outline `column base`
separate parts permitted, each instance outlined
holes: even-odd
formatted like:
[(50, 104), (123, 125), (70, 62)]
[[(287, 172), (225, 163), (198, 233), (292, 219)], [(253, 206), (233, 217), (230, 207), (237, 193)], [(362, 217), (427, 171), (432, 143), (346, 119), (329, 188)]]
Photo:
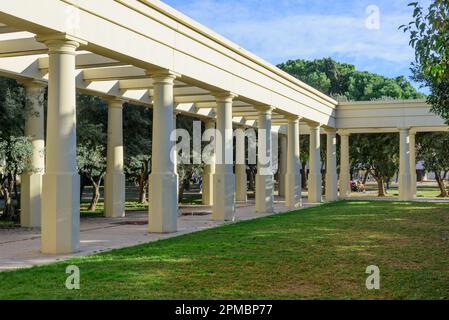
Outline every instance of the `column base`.
[(322, 178), (321, 174), (313, 174), (309, 173), (309, 181), (308, 186), (309, 184), (308, 199), (309, 203), (321, 203), (322, 201)]
[(285, 176), (286, 186), (285, 185), (286, 195), (285, 201), (286, 203), (286, 207), (294, 209), (296, 208), (300, 208), (302, 206), (301, 191), (301, 175), (299, 174), (286, 174)]
[(213, 179), (214, 185), (213, 208), (212, 219), (215, 221), (235, 221), (235, 174), (214, 174)]
[(178, 175), (171, 173), (152, 173), (149, 178), (150, 191), (149, 192), (149, 225), (148, 229), (150, 233), (172, 233), (177, 231), (178, 205), (177, 197)]
[(241, 202), (247, 202), (247, 180), (246, 169), (246, 165), (238, 164), (235, 166), (236, 188), (236, 201)]
[(273, 175), (260, 175), (256, 174), (256, 212), (261, 213), (272, 213), (274, 210), (273, 206), (274, 200), (274, 184)]
[(21, 203), (20, 222), (22, 227), (41, 227), (41, 214), (42, 192), (42, 174), (23, 174), (21, 177)]
[(105, 193), (104, 197), (105, 209), (105, 216), (109, 218), (117, 218), (125, 216), (125, 176), (123, 173), (113, 173), (105, 175)]
[(79, 251), (80, 212), (80, 179), (78, 174), (74, 173), (45, 173), (42, 179), (43, 186), (42, 201), (42, 222), (41, 251), (45, 254), (64, 254), (73, 253)]
[(207, 205), (212, 206), (213, 204), (213, 174), (208, 173), (204, 173), (202, 176), (202, 201), (203, 205)]
[(411, 189), (411, 176), (409, 175), (399, 175), (398, 179), (399, 185), (399, 200), (402, 201), (409, 201), (413, 200), (413, 195)]

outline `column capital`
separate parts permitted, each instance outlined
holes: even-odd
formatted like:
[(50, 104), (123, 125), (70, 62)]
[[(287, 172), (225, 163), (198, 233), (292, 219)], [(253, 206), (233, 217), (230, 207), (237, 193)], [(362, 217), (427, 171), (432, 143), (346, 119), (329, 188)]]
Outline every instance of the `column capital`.
[(317, 122), (310, 121), (309, 123), (308, 121), (308, 125), (311, 130), (313, 129), (315, 130), (319, 130), (321, 126), (321, 124)]
[(74, 36), (69, 35), (65, 33), (55, 33), (53, 34), (42, 34), (35, 37), (36, 41), (43, 43), (48, 47), (50, 53), (58, 53), (75, 54), (76, 49), (77, 49), (81, 46), (87, 46), (88, 42)]
[(289, 120), (287, 121), (290, 122), (295, 122), (300, 120), (302, 118), (298, 115), (293, 115), (293, 114), (291, 115), (285, 115), (285, 119)]
[(123, 104), (129, 101), (123, 99), (117, 98), (107, 98), (103, 100), (107, 103), (108, 108), (123, 108)]
[(346, 130), (340, 130), (342, 129), (338, 130), (337, 129), (337, 133), (341, 136), (350, 136), (351, 134), (350, 132)]
[(217, 102), (232, 102), (236, 97), (237, 99), (238, 95), (229, 91), (224, 91), (226, 92), (212, 92), (211, 94), (215, 97)]
[(171, 70), (166, 69), (163, 69), (159, 70), (148, 70), (146, 71), (147, 75), (151, 77), (153, 80), (155, 84), (174, 84), (174, 80), (181, 77), (181, 74), (175, 72)]
[(337, 129), (335, 128), (326, 128), (324, 129), (327, 134), (337, 134)]
[(27, 89), (43, 89), (47, 87), (47, 83), (42, 81), (32, 79), (29, 79), (25, 80), (20, 80), (18, 81), (21, 85)]
[(254, 107), (259, 113), (260, 114), (271, 114), (274, 109), (274, 107), (267, 105), (255, 105)]
[(401, 132), (409, 132), (411, 128), (409, 127), (398, 127), (398, 131)]

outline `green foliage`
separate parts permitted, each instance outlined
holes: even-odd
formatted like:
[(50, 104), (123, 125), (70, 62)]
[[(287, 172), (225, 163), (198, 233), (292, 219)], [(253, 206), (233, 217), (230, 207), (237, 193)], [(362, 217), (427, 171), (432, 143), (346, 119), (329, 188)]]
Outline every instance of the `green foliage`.
[(136, 184), (139, 188), (139, 202), (144, 204), (147, 200), (148, 184), (148, 179), (151, 169), (151, 159), (152, 119), (152, 110), (145, 107), (129, 104), (125, 104), (123, 112), (123, 131), (125, 159), (125, 172), (128, 180)]
[(13, 136), (13, 137), (22, 136), (24, 133), (24, 126), (27, 113), (26, 110), (26, 97), (24, 88), (19, 85), (16, 81), (4, 78), (0, 78), (0, 140), (7, 139)]
[(35, 169), (30, 165), (29, 159), (32, 155), (33, 151), (32, 145), (28, 137), (13, 137), (0, 141), (0, 175), (6, 175), (10, 173), (17, 175), (24, 173), (31, 172)]
[(387, 78), (383, 76), (367, 72), (357, 71), (354, 65), (337, 62), (330, 58), (324, 58), (311, 61), (301, 60), (288, 61), (277, 66), (278, 67), (304, 82), (319, 90), (324, 93), (342, 101), (354, 100), (359, 101), (365, 101), (387, 99), (413, 99), (421, 98), (425, 97), (414, 89), (410, 82), (402, 76), (395, 78)]
[(449, 2), (446, 0), (433, 0), (429, 5), (426, 11), (419, 2), (413, 2), (408, 5), (414, 9), (413, 16), (413, 20), (407, 25), (399, 27), (410, 34), (410, 44), (415, 50), (415, 62), (412, 66), (414, 78), (430, 89), (431, 93), (429, 96), (428, 101), (432, 106), (434, 112), (440, 115), (449, 122), (449, 95), (448, 91), (449, 87)]
[(350, 150), (351, 158), (354, 169), (369, 170), (378, 182), (388, 182), (395, 174), (399, 168), (399, 147), (398, 143), (399, 139), (397, 134), (391, 133), (387, 134), (362, 134), (351, 136), (351, 143), (353, 146)]
[(85, 144), (87, 145), (79, 145), (77, 149), (77, 164), (78, 170), (80, 174), (84, 174), (88, 177), (97, 177), (104, 174), (106, 167), (106, 156), (105, 158), (106, 150), (104, 147), (100, 145), (94, 146)]
[(436, 179), (440, 188), (440, 196), (444, 197), (448, 195), (445, 185), (444, 179), (445, 179), (449, 171), (449, 146), (449, 133), (419, 133), (417, 136), (417, 159), (424, 161), (423, 165), (427, 172), (434, 172), (436, 176)]

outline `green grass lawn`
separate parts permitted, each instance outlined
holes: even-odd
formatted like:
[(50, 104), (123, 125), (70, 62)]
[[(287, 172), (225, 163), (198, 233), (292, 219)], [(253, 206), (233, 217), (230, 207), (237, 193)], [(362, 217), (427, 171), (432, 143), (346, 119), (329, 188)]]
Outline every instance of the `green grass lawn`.
[[(437, 198), (440, 193), (440, 189), (438, 187), (430, 186), (419, 186), (417, 189), (417, 198)], [(375, 194), (371, 194), (352, 192), (351, 195), (353, 197), (377, 197), (377, 188), (376, 188), (371, 185), (367, 187), (367, 191), (373, 192)], [(397, 197), (399, 196), (399, 192), (397, 187), (392, 187), (391, 189), (387, 191), (386, 197)]]
[[(396, 299), (449, 299), (449, 204), (437, 203), (416, 203), (349, 201), (335, 203), (289, 213), (228, 225), (175, 238), (87, 257), (77, 258), (55, 264), (0, 274), (0, 299), (225, 299)], [(65, 267), (74, 264), (80, 267), (81, 274), (81, 289), (70, 291), (65, 288)], [(380, 290), (368, 291), (365, 286), (366, 277), (365, 270), (368, 265), (377, 265), (381, 271)]]
[[(89, 206), (90, 202), (91, 201), (85, 200), (83, 200), (80, 205), (80, 211), (81, 217), (103, 217), (104, 215), (104, 202), (100, 201), (97, 206), (95, 211), (89, 210), (87, 210)], [(144, 204), (140, 203), (137, 201), (126, 201), (125, 204), (125, 210), (129, 212), (130, 211), (138, 211), (147, 210), (148, 208), (148, 204)]]

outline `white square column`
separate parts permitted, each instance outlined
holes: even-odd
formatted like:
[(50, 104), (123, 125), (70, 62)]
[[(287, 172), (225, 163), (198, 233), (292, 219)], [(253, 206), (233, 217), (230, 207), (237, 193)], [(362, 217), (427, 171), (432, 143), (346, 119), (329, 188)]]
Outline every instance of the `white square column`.
[(349, 133), (345, 131), (339, 131), (340, 138), (340, 163), (339, 186), (339, 197), (342, 198), (348, 197), (351, 195), (350, 184), (350, 171), (349, 148)]
[(257, 171), (256, 178), (256, 212), (261, 213), (269, 213), (273, 212), (274, 196), (274, 179), (272, 169), (272, 145), (271, 122), (272, 106), (257, 106), (258, 113), (258, 118), (257, 122), (258, 126)]
[(296, 208), (300, 208), (302, 203), (301, 194), (301, 175), (300, 168), (301, 170), (300, 157), (300, 148), (299, 117), (290, 117), (288, 120), (287, 156), (287, 165), (285, 177), (286, 207), (294, 209)]
[(78, 39), (65, 35), (56, 35), (54, 36), (38, 37), (38, 41), (44, 42), (49, 49), (48, 111), (47, 116), (46, 163), (46, 171), (43, 177), (42, 218), (42, 226), (41, 249), (43, 253), (52, 254), (64, 254), (79, 251), (80, 190), (80, 180), (76, 165), (76, 98), (75, 75), (75, 53), (77, 49), (83, 42)]
[(322, 200), (322, 183), (321, 166), (320, 143), (320, 124), (309, 124), (310, 132), (309, 155), (309, 168), (308, 191), (308, 199), (310, 203), (320, 203)]
[(125, 179), (123, 153), (123, 100), (108, 100), (108, 127), (107, 132), (108, 136), (107, 147), (107, 167), (105, 179), (105, 216), (110, 218), (125, 217)]
[(399, 180), (399, 201), (409, 201), (413, 199), (413, 196), (411, 186), (411, 178), (410, 151), (410, 128), (399, 128), (400, 136), (400, 157)]
[(325, 195), (326, 201), (330, 202), (338, 200), (338, 189), (337, 166), (337, 151), (336, 147), (337, 143), (336, 133), (336, 129), (326, 129), (327, 139), (326, 167), (326, 172)]
[(151, 158), (152, 169), (149, 180), (149, 232), (156, 233), (171, 233), (177, 231), (178, 204), (177, 198), (178, 192), (178, 176), (175, 169), (175, 161), (172, 159), (174, 154), (173, 149), (176, 144), (170, 139), (174, 126), (173, 115), (174, 117), (174, 98), (173, 93), (174, 81), (177, 75), (170, 72), (151, 73), (154, 84), (153, 111), (152, 160)]
[(32, 167), (32, 172), (22, 174), (21, 179), (21, 203), (20, 222), (22, 227), (41, 227), (42, 183), (42, 177), (45, 171), (45, 149), (44, 126), (44, 101), (45, 85), (37, 82), (23, 82), (26, 91), (27, 107), (27, 117), (25, 127), (25, 136), (29, 137), (31, 141), (33, 149), (33, 153), (30, 159), (30, 163)]
[(218, 93), (215, 95), (217, 104), (216, 109), (217, 118), (216, 123), (216, 146), (215, 150), (216, 154), (215, 173), (213, 177), (213, 206), (212, 219), (218, 221), (233, 221), (235, 218), (235, 176), (233, 172), (233, 139), (232, 116), (232, 106), (233, 100), (236, 96), (231, 93)]

